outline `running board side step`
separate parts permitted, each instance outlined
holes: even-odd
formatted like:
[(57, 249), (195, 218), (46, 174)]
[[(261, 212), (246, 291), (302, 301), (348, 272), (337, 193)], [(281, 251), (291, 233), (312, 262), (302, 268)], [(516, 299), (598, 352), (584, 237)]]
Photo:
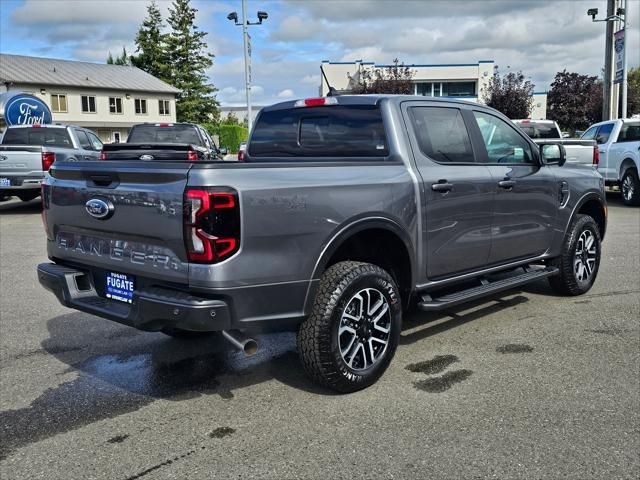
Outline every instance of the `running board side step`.
[(425, 311), (437, 311), (488, 296), (492, 294), (524, 285), (559, 273), (559, 268), (550, 266), (542, 269), (533, 269), (526, 267), (523, 273), (507, 278), (491, 282), (485, 279), (479, 280), (482, 284), (476, 287), (448, 294), (440, 297), (432, 298), (428, 295), (423, 295), (422, 302), (418, 303), (418, 309)]

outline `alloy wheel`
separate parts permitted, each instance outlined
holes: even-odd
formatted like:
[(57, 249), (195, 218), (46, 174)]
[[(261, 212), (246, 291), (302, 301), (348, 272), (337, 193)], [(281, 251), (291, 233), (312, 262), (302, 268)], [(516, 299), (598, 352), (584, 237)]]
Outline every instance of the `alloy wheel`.
[(378, 289), (367, 288), (359, 291), (349, 300), (342, 314), (338, 329), (338, 342), (342, 358), (349, 368), (356, 370), (363, 370), (371, 367), (384, 357), (390, 339), (391, 319), (391, 311), (386, 298)]
[(576, 247), (574, 255), (574, 272), (577, 280), (581, 282), (587, 282), (593, 274), (596, 266), (597, 256), (598, 255), (595, 236), (590, 230), (584, 230), (580, 235)]
[(633, 179), (630, 175), (626, 175), (623, 180), (622, 185), (622, 194), (625, 200), (629, 201), (633, 198), (635, 187)]

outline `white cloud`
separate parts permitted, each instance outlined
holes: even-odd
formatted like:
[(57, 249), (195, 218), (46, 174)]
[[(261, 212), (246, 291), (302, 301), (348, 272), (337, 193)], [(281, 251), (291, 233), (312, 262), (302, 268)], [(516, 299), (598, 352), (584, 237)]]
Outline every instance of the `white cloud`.
[(284, 89), (277, 94), (277, 97), (281, 99), (285, 99), (293, 97), (295, 94), (293, 90), (291, 89)]
[(317, 75), (305, 75), (300, 81), (300, 83), (307, 85), (311, 85), (318, 86), (320, 85), (320, 76), (319, 74)]

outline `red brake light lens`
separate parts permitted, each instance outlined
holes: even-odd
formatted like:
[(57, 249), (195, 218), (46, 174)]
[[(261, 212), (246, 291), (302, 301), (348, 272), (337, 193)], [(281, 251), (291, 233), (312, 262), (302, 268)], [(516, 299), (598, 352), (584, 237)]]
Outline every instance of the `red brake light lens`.
[(42, 127), (41, 124), (34, 124), (30, 126), (33, 128), (40, 128)]
[(244, 161), (244, 152), (243, 150), (239, 150), (238, 153), (237, 160), (240, 161)]
[(599, 157), (599, 152), (598, 147), (596, 144), (593, 148), (593, 165), (598, 166), (600, 158)]
[(104, 151), (101, 151), (99, 155), (99, 160), (101, 161), (105, 161), (106, 159), (106, 155)]
[(236, 190), (225, 188), (211, 188), (207, 189), (188, 189), (185, 194), (184, 219), (184, 238), (188, 256), (189, 262), (210, 264), (217, 263), (230, 257), (238, 251), (240, 244), (240, 222), (238, 198)]
[(42, 159), (42, 170), (46, 172), (50, 169), (55, 160), (55, 153), (53, 152), (42, 152), (41, 161)]
[(197, 151), (189, 150), (187, 153), (187, 157), (188, 161), (197, 161), (198, 159), (198, 155)]
[(310, 98), (299, 100), (295, 102), (294, 107), (311, 107), (316, 106), (335, 105), (338, 103), (336, 97), (319, 97), (315, 98)]

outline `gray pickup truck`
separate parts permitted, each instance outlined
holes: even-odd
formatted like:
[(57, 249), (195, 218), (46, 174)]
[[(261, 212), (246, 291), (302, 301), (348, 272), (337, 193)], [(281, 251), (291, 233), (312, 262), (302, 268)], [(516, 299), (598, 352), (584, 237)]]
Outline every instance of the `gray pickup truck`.
[(30, 201), (40, 195), (41, 182), (54, 161), (75, 161), (98, 160), (103, 145), (96, 134), (89, 130), (80, 127), (61, 125), (44, 125), (36, 124), (30, 125), (9, 126), (2, 137), (0, 144), (0, 197), (4, 198), (12, 196), (16, 196), (24, 201)]
[(296, 328), (301, 362), (314, 381), (343, 393), (370, 386), (387, 368), (399, 343), (403, 312), (413, 305), (426, 312), (449, 308), (546, 278), (560, 294), (578, 295), (589, 291), (598, 272), (607, 216), (603, 180), (596, 170), (564, 166), (564, 148), (554, 143), (537, 145), (501, 114), (477, 103), (407, 96), (341, 96), (284, 102), (261, 110), (248, 143), (245, 162), (56, 162), (44, 184), (44, 220), (50, 261), (37, 267), (40, 284), (54, 293), (63, 305), (141, 329), (181, 336), (217, 331), (248, 354), (257, 348), (252, 332)]

